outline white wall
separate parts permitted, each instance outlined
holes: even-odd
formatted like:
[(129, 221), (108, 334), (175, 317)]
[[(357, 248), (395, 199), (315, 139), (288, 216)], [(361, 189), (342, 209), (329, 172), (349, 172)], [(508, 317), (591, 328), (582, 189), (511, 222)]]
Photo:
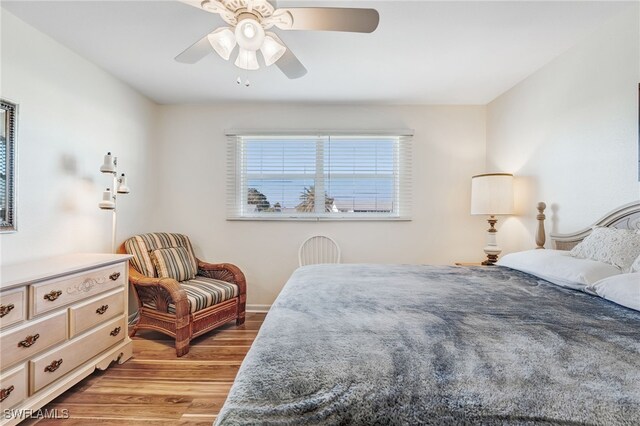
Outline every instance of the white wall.
[(487, 169), (513, 172), (517, 175), (518, 205), (522, 217), (508, 219), (499, 234), (501, 244), (508, 252), (528, 248), (535, 231), (535, 206), (538, 201), (545, 201), (549, 207), (547, 211), (547, 231), (566, 233), (580, 230), (616, 207), (639, 198), (638, 183), (638, 85), (640, 81), (639, 4), (634, 2), (625, 12), (612, 20), (565, 53), (489, 104), (487, 108)]
[[(191, 236), (198, 255), (207, 260), (232, 262), (241, 267), (248, 276), (249, 289), (248, 304), (271, 304), (297, 264), (297, 251), (301, 242), (310, 235), (321, 233), (334, 237), (341, 247), (344, 262), (449, 264), (457, 260), (477, 260), (483, 257), (485, 219), (469, 215), (470, 176), (485, 170), (485, 108), (480, 106), (461, 107), (417, 106), (264, 105), (162, 106), (159, 119), (159, 149), (161, 156), (157, 169), (162, 189), (162, 203), (156, 206), (159, 223), (165, 224), (166, 230), (185, 233)], [(414, 129), (414, 191), (413, 222), (234, 222), (225, 220), (225, 166), (226, 144), (224, 130), (233, 128), (286, 129)]]
[[(469, 216), (469, 176), (485, 170), (485, 107), (336, 106), (268, 105), (157, 106), (100, 69), (2, 9), (1, 95), (19, 103), (18, 233), (0, 235), (1, 264), (6, 264), (55, 254), (82, 251), (109, 251), (111, 215), (96, 208), (102, 191), (110, 182), (107, 176), (97, 172), (103, 155), (110, 150), (119, 156), (120, 170), (127, 172), (133, 193), (120, 198), (118, 242), (135, 233), (159, 230), (182, 232), (192, 236), (197, 253), (206, 260), (235, 262), (245, 270), (249, 281), (249, 304), (270, 305), (297, 264), (297, 249), (304, 237), (324, 232), (339, 241), (346, 262), (450, 263), (457, 260), (476, 260), (482, 257), (484, 219)], [(414, 220), (410, 222), (342, 222), (320, 223), (298, 222), (228, 222), (225, 218), (225, 166), (226, 142), (223, 130), (230, 128), (300, 129), (319, 128), (371, 129), (400, 128), (415, 129), (414, 154)]]
[(119, 201), (119, 242), (129, 235), (148, 229), (148, 203), (154, 192), (151, 158), (154, 154), (155, 105), (107, 73), (1, 8), (1, 54), (0, 95), (19, 104), (18, 133), (18, 196), (17, 213), (18, 233), (0, 235), (0, 263), (5, 264), (62, 253), (88, 251), (109, 252), (111, 244), (111, 214), (97, 208), (102, 191), (111, 184), (110, 178), (98, 172), (104, 155), (108, 150), (118, 155), (121, 169), (129, 176), (132, 193)]

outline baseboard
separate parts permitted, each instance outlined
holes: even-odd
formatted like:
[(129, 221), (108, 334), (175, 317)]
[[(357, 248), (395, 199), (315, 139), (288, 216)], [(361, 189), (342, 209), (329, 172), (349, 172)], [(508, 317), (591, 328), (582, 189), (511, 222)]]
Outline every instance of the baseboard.
[(271, 306), (271, 305), (250, 304), (246, 304), (246, 312), (264, 313), (268, 312)]

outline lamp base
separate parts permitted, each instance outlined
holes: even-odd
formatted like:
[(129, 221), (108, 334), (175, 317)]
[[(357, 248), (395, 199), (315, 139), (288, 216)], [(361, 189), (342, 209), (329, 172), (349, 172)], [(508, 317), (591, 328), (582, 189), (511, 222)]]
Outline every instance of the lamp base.
[(502, 250), (497, 244), (496, 238), (497, 230), (495, 227), (497, 220), (492, 214), (488, 220), (490, 227), (487, 231), (487, 244), (484, 250), (487, 256), (486, 260), (482, 262), (482, 265), (489, 266), (494, 265), (497, 261), (498, 257)]
[(491, 254), (487, 254), (487, 260), (486, 260), (480, 263), (485, 266), (494, 266), (497, 260), (498, 256), (498, 255)]

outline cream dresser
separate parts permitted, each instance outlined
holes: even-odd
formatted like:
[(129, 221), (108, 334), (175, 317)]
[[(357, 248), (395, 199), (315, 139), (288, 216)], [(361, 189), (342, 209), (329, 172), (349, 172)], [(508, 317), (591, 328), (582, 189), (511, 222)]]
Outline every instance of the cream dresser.
[(79, 254), (57, 257), (3, 267), (0, 274), (0, 425), (14, 425), (25, 419), (29, 412), (36, 413), (44, 405), (90, 374), (97, 368), (103, 370), (114, 360), (122, 363), (132, 356), (132, 343), (128, 336), (127, 324), (128, 312), (128, 255), (102, 254)]

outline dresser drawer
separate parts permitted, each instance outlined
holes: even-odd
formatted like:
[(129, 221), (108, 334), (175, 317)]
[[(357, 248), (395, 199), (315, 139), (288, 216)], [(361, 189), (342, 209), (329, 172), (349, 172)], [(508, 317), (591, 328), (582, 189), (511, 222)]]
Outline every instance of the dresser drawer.
[(0, 409), (8, 409), (18, 404), (27, 397), (27, 380), (26, 365), (22, 365), (17, 368), (2, 374), (0, 377)]
[(88, 272), (80, 273), (35, 284), (30, 286), (30, 302), (31, 304), (30, 317), (33, 317), (84, 298), (89, 297), (125, 284), (125, 263), (117, 264), (93, 270)]
[(123, 316), (112, 320), (83, 336), (68, 342), (63, 345), (37, 357), (29, 361), (29, 372), (31, 395), (56, 380), (106, 349), (123, 340), (127, 333), (126, 324)]
[(6, 332), (0, 333), (0, 348), (1, 352), (0, 361), (0, 369), (3, 369), (15, 363), (26, 359), (57, 343), (62, 342), (67, 339), (67, 312), (65, 310), (60, 312), (28, 323)]
[(0, 292), (0, 329), (10, 325), (18, 323), (26, 319), (26, 287), (22, 287), (14, 290), (9, 290), (4, 292)]
[(106, 294), (74, 306), (69, 308), (70, 322), (70, 338), (82, 333), (98, 324), (114, 317), (118, 315), (122, 315), (124, 310), (124, 287)]

